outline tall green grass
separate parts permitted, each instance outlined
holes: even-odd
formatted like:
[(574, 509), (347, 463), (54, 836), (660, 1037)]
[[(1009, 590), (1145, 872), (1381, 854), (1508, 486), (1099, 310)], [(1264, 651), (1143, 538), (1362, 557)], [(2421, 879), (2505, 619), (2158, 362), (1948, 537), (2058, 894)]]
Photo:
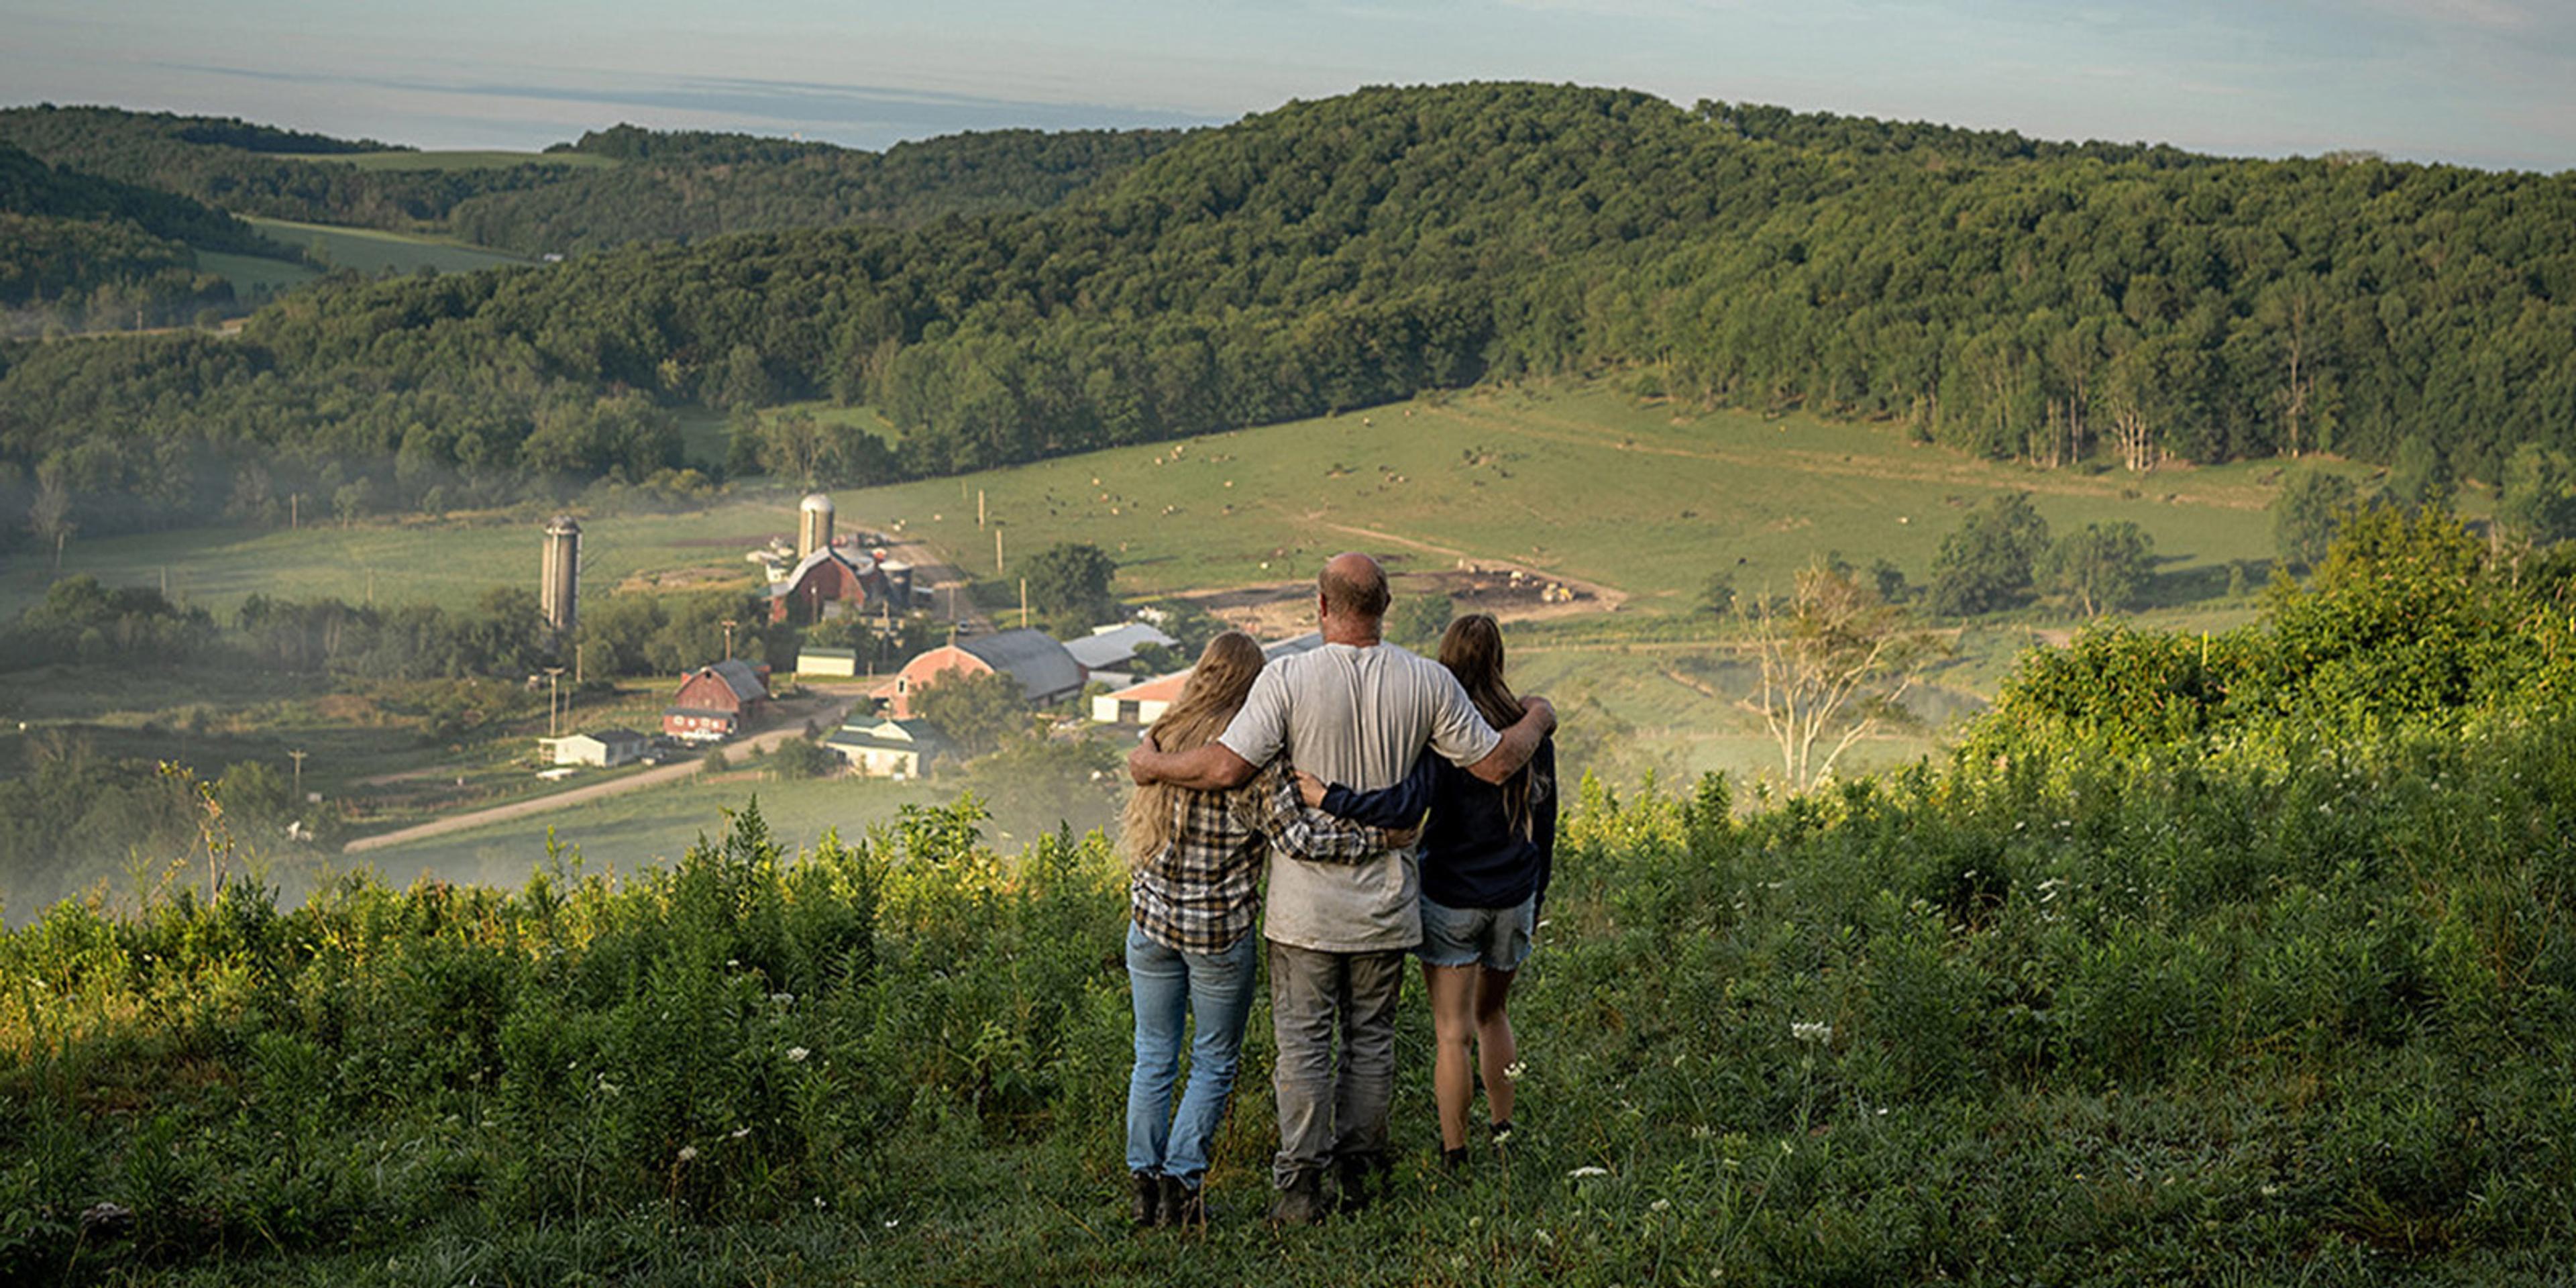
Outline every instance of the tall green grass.
[[(1262, 1022), (1213, 1183), (1230, 1208), (1202, 1247), (1123, 1233), (1115, 1203), (1128, 1019), (1119, 969), (1120, 875), (1101, 841), (1049, 838), (1007, 859), (979, 843), (973, 806), (917, 811), (863, 840), (788, 853), (750, 810), (674, 868), (618, 884), (550, 867), (519, 891), (347, 884), (289, 913), (244, 885), (117, 920), (68, 904), (0, 943), (10, 997), (0, 1003), (0, 1274), (81, 1282), (398, 1282), (714, 1281), (806, 1273), (874, 1280), (1151, 1279), (1180, 1266), (1250, 1282), (2206, 1282), (2539, 1276), (2576, 1250), (2576, 1101), (2565, 1088), (2576, 972), (2576, 723), (2560, 720), (2352, 748), (2318, 745), (2194, 760), (1958, 762), (1845, 785), (1739, 818), (1714, 777), (1690, 797), (1583, 788), (1535, 961), (1515, 1003), (1525, 1038), (1520, 1135), (1463, 1180), (1433, 1173), (1422, 1007), (1407, 1003), (1397, 1144), (1412, 1160), (1390, 1206), (1314, 1234), (1280, 1240), (1253, 1223), (1271, 1131)], [(103, 1201), (135, 1213), (126, 1231), (81, 1219)]]
[(1203, 1237), (1125, 1230), (1119, 1133), (1131, 1027), (1119, 958), (1123, 873), (1098, 834), (994, 851), (972, 798), (801, 850), (746, 808), (673, 867), (611, 881), (552, 854), (520, 891), (347, 880), (291, 911), (249, 884), (120, 916), (66, 903), (0, 940), (0, 1280), (81, 1283), (1327, 1282), (1372, 1284), (2557, 1282), (2576, 1242), (2576, 709), (2566, 701), (2564, 632), (2535, 618), (2569, 581), (2543, 562), (2491, 559), (2446, 520), (2365, 521), (2309, 591), (2278, 590), (2265, 625), (2200, 647), (2111, 631), (2027, 668), (1956, 753), (1785, 799), (1733, 800), (1725, 778), (1619, 796), (1589, 778), (1572, 795), (1538, 953), (1513, 993), (1524, 1058), (1514, 1138), (1458, 1177), (1437, 1169), (1421, 999), (1402, 1010), (1395, 1196), (1317, 1231), (1270, 1232), (1257, 1222), (1272, 1141), (1267, 1018), (1254, 1015), (1239, 1096), (1210, 1173), (1219, 1216)]

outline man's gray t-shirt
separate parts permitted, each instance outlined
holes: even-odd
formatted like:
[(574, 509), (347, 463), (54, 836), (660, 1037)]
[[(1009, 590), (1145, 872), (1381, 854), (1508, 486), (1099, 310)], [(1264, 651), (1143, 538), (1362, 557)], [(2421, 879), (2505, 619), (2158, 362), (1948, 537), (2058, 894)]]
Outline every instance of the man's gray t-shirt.
[[(1219, 741), (1257, 767), (1286, 750), (1297, 769), (1366, 792), (1400, 783), (1426, 747), (1462, 767), (1484, 759), (1500, 740), (1447, 668), (1389, 643), (1362, 648), (1337, 643), (1271, 661), (1258, 676), (1241, 710)], [(1272, 941), (1320, 951), (1351, 952), (1409, 948), (1419, 942), (1418, 875), (1412, 854), (1387, 851), (1350, 866), (1274, 855), (1265, 933)]]

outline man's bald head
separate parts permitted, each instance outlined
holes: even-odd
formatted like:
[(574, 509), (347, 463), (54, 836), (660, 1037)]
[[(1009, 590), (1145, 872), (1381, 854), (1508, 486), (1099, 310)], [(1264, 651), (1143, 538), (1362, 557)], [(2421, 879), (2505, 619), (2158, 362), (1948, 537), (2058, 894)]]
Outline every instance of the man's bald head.
[(1319, 578), (1319, 591), (1327, 612), (1373, 623), (1384, 616), (1390, 602), (1390, 594), (1385, 573), (1376, 560), (1365, 554), (1353, 552), (1337, 555), (1327, 561)]

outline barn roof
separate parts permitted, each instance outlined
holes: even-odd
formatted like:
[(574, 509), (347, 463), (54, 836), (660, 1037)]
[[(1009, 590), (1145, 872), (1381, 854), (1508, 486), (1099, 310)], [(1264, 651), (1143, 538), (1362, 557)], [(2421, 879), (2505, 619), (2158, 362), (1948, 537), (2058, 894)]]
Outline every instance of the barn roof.
[(767, 598), (776, 599), (790, 594), (809, 572), (827, 560), (837, 561), (849, 568), (854, 575), (863, 581), (875, 582), (881, 575), (874, 559), (864, 555), (854, 558), (836, 547), (821, 547), (813, 551), (796, 564), (782, 579), (769, 583), (763, 591)]
[(766, 699), (768, 694), (765, 684), (750, 663), (737, 659), (729, 659), (707, 668), (725, 682), (739, 700), (748, 701)]
[(1066, 642), (1063, 647), (1087, 670), (1099, 670), (1121, 665), (1134, 659), (1139, 648), (1149, 644), (1167, 648), (1174, 646), (1178, 640), (1146, 623), (1130, 622), (1096, 630), (1091, 635)]
[(1019, 680), (1029, 701), (1040, 702), (1081, 690), (1085, 679), (1084, 669), (1062, 643), (1036, 629), (1021, 628), (960, 640), (955, 646)]

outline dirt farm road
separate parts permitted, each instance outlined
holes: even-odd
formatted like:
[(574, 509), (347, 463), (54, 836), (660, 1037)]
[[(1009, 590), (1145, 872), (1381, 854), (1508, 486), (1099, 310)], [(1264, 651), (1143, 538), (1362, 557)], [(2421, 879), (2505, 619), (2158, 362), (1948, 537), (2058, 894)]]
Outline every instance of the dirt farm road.
[[(445, 817), (389, 832), (354, 839), (343, 846), (343, 854), (357, 854), (418, 840), (545, 813), (581, 803), (678, 781), (699, 773), (705, 767), (700, 759), (689, 759), (611, 781)], [(773, 705), (764, 730), (738, 742), (722, 744), (730, 758), (756, 748), (768, 752), (792, 737), (802, 737), (808, 720), (827, 729), (837, 725), (852, 706), (863, 699), (863, 688), (841, 685), (826, 689), (808, 683), (808, 695)]]

